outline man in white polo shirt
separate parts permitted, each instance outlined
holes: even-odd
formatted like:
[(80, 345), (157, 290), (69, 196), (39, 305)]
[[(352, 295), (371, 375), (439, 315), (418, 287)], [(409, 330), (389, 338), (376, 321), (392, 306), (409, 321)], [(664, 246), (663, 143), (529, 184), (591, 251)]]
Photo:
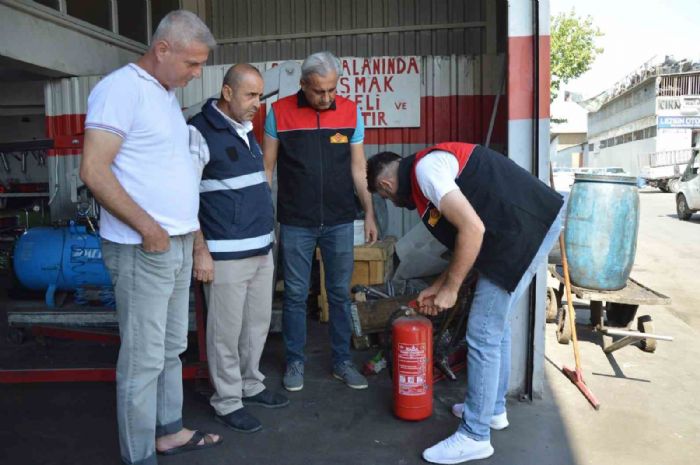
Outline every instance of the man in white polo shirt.
[(86, 131), (80, 176), (102, 206), (100, 228), (104, 261), (114, 283), (121, 340), (117, 371), (117, 411), (122, 461), (128, 464), (150, 465), (157, 463), (156, 453), (168, 455), (210, 447), (221, 443), (220, 436), (184, 429), (182, 421), (182, 369), (179, 355), (186, 349), (194, 232), (198, 230), (198, 176), (189, 154), (188, 130), (174, 91), (200, 75), (210, 50), (216, 43), (206, 25), (193, 13), (181, 10), (169, 13), (158, 26), (149, 49), (138, 61), (115, 71), (100, 81), (90, 94), (85, 126)]

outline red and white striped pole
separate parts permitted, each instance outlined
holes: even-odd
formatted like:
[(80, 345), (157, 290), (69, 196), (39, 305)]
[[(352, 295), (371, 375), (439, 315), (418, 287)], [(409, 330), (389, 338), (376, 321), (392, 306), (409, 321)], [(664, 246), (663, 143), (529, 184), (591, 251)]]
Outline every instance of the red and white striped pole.
[[(544, 181), (548, 172), (549, 150), (549, 99), (550, 71), (549, 0), (508, 0), (508, 57), (507, 64), (508, 130), (507, 151), (508, 157)], [(513, 363), (512, 384), (519, 384), (526, 397), (530, 398), (543, 391), (544, 367), (544, 305), (546, 290), (547, 268), (543, 265), (527, 298), (521, 299), (513, 310), (520, 318), (513, 322), (513, 344), (525, 349), (524, 365)]]

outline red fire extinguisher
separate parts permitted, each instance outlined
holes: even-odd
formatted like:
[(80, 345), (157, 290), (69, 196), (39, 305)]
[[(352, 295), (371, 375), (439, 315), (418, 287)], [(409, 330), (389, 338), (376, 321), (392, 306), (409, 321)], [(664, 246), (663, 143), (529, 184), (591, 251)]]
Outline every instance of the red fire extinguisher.
[(393, 393), (394, 407), (394, 412), (397, 417), (406, 420), (422, 420), (432, 415), (433, 405), (432, 335), (432, 323), (426, 317), (416, 314), (414, 310), (408, 309), (405, 315), (396, 319), (393, 323), (392, 328)]

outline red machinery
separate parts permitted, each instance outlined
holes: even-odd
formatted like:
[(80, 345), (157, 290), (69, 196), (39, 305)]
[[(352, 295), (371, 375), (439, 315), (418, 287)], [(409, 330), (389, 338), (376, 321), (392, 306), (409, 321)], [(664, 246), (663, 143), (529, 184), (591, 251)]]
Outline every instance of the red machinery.
[[(112, 367), (106, 368), (84, 367), (86, 368), (57, 368), (0, 370), (0, 384), (62, 382), (114, 382), (116, 375), (116, 369)], [(205, 329), (206, 307), (201, 283), (195, 283), (194, 287), (196, 331), (198, 354), (198, 361), (184, 364), (182, 368), (183, 379), (193, 379), (197, 382), (205, 383), (208, 378), (208, 372)], [(78, 330), (62, 327), (55, 327), (39, 325), (32, 325), (32, 334), (62, 339), (93, 341), (109, 344), (118, 344), (120, 339), (118, 334), (91, 330)], [(207, 390), (203, 385), (202, 389)]]
[(432, 415), (433, 405), (433, 349), (432, 324), (430, 320), (415, 313), (412, 309), (407, 309), (405, 315), (398, 318), (392, 323), (393, 390), (394, 412), (397, 417), (406, 420), (422, 420)]

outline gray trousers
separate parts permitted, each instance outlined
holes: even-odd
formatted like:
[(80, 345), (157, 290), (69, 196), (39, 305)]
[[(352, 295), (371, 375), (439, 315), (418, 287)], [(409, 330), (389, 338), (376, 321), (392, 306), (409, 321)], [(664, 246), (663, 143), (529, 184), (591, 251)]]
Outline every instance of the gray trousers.
[(156, 464), (155, 438), (180, 431), (182, 427), (182, 368), (179, 356), (187, 347), (189, 300), (192, 263), (193, 234), (170, 237), (171, 249), (162, 253), (146, 253), (140, 245), (119, 244), (102, 240), (103, 258), (114, 286), (121, 342), (116, 373), (117, 395), (117, 416), (122, 460), (128, 464), (148, 465)]
[(264, 376), (258, 369), (265, 342), (269, 331), (271, 315), (273, 275), (274, 266), (271, 252), (267, 254), (243, 259), (215, 261), (214, 281), (204, 287), (207, 304), (207, 353), (211, 380), (216, 392), (209, 400), (217, 415), (226, 415), (243, 407), (241, 398), (256, 395), (265, 389), (263, 382)]

